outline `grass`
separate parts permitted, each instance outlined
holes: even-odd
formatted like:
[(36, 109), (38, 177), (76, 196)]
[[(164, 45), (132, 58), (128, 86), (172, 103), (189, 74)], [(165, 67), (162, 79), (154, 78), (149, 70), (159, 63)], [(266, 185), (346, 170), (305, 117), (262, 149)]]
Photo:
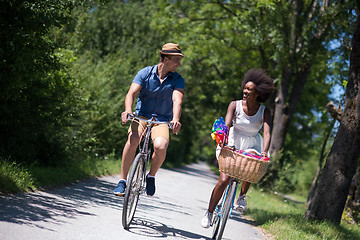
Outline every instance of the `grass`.
[(7, 193), (21, 191), (26, 191), (30, 190), (37, 189), (37, 185), (35, 180), (31, 173), (25, 168), (16, 163), (5, 160), (0, 160), (0, 192)]
[(111, 158), (103, 159), (97, 158), (85, 160), (59, 167), (33, 167), (35, 166), (25, 167), (13, 162), (6, 160), (0, 159), (0, 193), (4, 194), (8, 193), (27, 192), (41, 189), (44, 187), (51, 187), (66, 184), (91, 177), (95, 177), (120, 173), (120, 161), (110, 157)]
[(303, 219), (303, 217), (307, 208), (305, 204), (305, 198), (298, 196), (285, 196), (273, 193), (265, 193), (259, 189), (251, 188), (248, 193), (251, 197), (248, 201), (248, 210), (246, 214), (256, 221), (258, 225), (272, 235), (276, 240), (279, 239), (283, 240), (287, 239), (296, 240), (301, 240), (308, 239), (315, 240), (319, 239), (338, 240), (351, 240), (360, 239), (360, 227), (357, 225), (352, 225), (344, 221), (338, 226), (325, 222), (307, 221)]

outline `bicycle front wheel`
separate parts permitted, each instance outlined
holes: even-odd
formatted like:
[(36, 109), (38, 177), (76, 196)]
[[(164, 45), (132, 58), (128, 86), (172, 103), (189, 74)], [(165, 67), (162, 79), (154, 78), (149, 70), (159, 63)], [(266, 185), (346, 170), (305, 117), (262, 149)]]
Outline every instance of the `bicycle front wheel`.
[(237, 182), (235, 181), (234, 180), (230, 186), (229, 192), (224, 205), (219, 221), (219, 226), (217, 240), (221, 240), (223, 235), (226, 224), (229, 217), (230, 212), (235, 194)]
[(142, 184), (144, 176), (146, 157), (144, 154), (138, 153), (134, 160), (131, 171), (129, 176), (125, 193), (124, 200), (122, 215), (122, 224), (125, 229), (127, 229), (133, 219), (136, 209), (138, 201), (142, 188)]

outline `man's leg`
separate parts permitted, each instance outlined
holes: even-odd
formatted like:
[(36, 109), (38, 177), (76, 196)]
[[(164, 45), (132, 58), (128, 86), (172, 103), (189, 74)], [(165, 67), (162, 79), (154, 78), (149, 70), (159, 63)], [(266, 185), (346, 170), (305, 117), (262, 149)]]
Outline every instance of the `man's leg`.
[(120, 180), (117, 186), (114, 190), (114, 194), (119, 196), (123, 196), (125, 192), (126, 184), (126, 183), (128, 172), (133, 162), (136, 153), (143, 127), (139, 124), (137, 122), (133, 121), (130, 126), (128, 132), (128, 138), (123, 150), (122, 157), (121, 167)]
[(152, 196), (155, 192), (155, 176), (157, 172), (163, 163), (166, 157), (166, 154), (167, 148), (169, 144), (169, 129), (166, 124), (163, 124), (153, 127), (152, 131), (152, 135), (153, 145), (154, 149), (151, 161), (151, 167), (149, 172), (146, 178), (146, 194)]
[(169, 140), (163, 137), (157, 137), (153, 142), (154, 151), (152, 156), (150, 172), (149, 173), (150, 176), (155, 176), (155, 175), (163, 163), (166, 157), (166, 153), (169, 142)]
[(124, 147), (122, 155), (121, 171), (120, 178), (123, 179), (127, 179), (128, 172), (132, 164), (135, 157), (136, 152), (139, 142), (140, 136), (139, 138), (138, 132), (129, 132), (128, 135), (128, 139)]

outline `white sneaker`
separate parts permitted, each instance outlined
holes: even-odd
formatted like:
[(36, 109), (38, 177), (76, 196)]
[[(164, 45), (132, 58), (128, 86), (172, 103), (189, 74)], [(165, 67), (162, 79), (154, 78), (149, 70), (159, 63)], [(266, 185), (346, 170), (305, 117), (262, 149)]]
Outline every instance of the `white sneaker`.
[(212, 213), (208, 211), (207, 211), (201, 221), (201, 226), (204, 228), (209, 228), (211, 223), (213, 213)]
[(245, 194), (241, 195), (240, 195), (237, 200), (235, 204), (234, 203), (234, 208), (237, 210), (242, 211), (246, 211), (247, 207), (246, 197), (250, 198)]

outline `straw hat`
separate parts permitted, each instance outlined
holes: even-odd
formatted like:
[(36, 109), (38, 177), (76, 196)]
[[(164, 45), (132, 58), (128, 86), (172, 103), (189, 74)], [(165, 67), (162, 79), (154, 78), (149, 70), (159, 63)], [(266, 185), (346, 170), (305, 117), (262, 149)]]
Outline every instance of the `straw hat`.
[(179, 47), (179, 44), (169, 43), (167, 43), (163, 45), (162, 50), (159, 50), (160, 53), (166, 55), (175, 55), (184, 57), (184, 56), (181, 51)]

